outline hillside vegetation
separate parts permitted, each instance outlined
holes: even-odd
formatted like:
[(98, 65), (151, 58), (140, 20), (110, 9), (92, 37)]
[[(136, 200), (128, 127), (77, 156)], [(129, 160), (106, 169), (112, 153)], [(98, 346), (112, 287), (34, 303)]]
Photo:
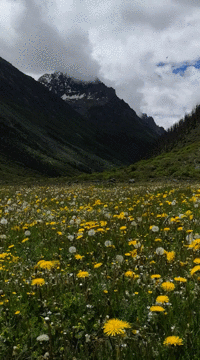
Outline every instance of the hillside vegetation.
[(0, 57), (0, 126), (1, 130), (0, 149), (0, 181), (18, 181), (24, 177), (29, 178), (39, 177), (44, 178), (54, 178), (63, 176), (68, 178), (75, 177), (81, 173), (87, 173), (98, 172), (122, 165), (128, 165), (140, 159), (148, 151), (159, 135), (155, 124), (154, 128), (138, 117), (134, 111), (126, 103), (115, 96), (108, 99), (105, 105), (91, 107), (91, 117), (84, 117), (76, 111), (66, 102), (50, 91), (43, 85), (21, 72), (6, 61)]
[(114, 178), (120, 180), (128, 180), (133, 178), (137, 181), (155, 180), (162, 179), (196, 179), (196, 180), (200, 179), (200, 106), (197, 106), (195, 110), (189, 115), (187, 115), (177, 123), (172, 126), (167, 132), (158, 139), (156, 146), (152, 147), (148, 157), (127, 167), (116, 168), (108, 173), (108, 171), (100, 174), (95, 173), (88, 177), (83, 175), (79, 178), (88, 179), (110, 179)]

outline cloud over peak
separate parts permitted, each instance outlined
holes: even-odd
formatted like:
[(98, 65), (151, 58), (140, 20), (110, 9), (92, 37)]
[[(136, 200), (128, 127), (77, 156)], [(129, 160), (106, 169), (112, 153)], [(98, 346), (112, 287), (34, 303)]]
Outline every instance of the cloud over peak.
[[(0, 27), (0, 38), (1, 56), (24, 72), (36, 77), (46, 72), (61, 71), (78, 78), (88, 80), (98, 77), (108, 85), (113, 86), (116, 90), (117, 95), (127, 101), (132, 108), (139, 113), (143, 112), (154, 117), (158, 124), (166, 127), (178, 120), (200, 102), (199, 69), (195, 64), (199, 58), (200, 38), (200, 2), (193, 0), (127, 0), (70, 0), (66, 1), (58, 0), (1, 0)], [(191, 66), (182, 68), (187, 61)]]

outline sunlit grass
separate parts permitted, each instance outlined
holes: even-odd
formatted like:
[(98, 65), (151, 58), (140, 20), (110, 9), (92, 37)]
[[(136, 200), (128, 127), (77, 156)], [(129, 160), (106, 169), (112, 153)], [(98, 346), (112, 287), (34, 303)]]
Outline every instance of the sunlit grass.
[(197, 185), (169, 187), (161, 184), (154, 186), (117, 185), (106, 187), (88, 185), (64, 186), (10, 187), (2, 188), (0, 194), (0, 343), (0, 359), (97, 359), (101, 360), (114, 359), (200, 359), (200, 339), (199, 332), (200, 310), (199, 304), (200, 292), (200, 223), (199, 215), (200, 189)]

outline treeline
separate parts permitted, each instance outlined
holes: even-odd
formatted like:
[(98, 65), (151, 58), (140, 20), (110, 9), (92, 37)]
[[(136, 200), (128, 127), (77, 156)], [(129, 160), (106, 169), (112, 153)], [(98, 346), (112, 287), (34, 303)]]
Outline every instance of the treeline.
[(192, 130), (196, 128), (200, 123), (200, 105), (197, 105), (195, 109), (193, 110), (191, 114), (189, 114), (185, 115), (183, 119), (180, 120), (169, 128), (167, 130), (164, 134), (160, 136), (156, 142), (155, 147), (152, 149), (151, 156), (154, 156), (160, 154), (160, 153), (172, 150), (176, 145), (184, 146), (187, 141), (188, 143), (187, 139)]

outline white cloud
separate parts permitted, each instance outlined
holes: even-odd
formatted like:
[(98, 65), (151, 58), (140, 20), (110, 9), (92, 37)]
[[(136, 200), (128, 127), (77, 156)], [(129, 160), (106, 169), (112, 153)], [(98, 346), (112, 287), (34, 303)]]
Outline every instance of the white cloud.
[[(0, 26), (0, 32), (4, 36), (0, 38), (1, 56), (23, 71), (35, 76), (56, 70), (66, 71), (71, 75), (88, 78), (97, 76), (107, 84), (115, 88), (118, 96), (124, 99), (137, 113), (144, 112), (154, 117), (157, 123), (166, 127), (182, 117), (185, 112), (190, 112), (200, 100), (199, 71), (193, 67), (189, 67), (183, 76), (173, 73), (173, 66), (177, 67), (186, 61), (194, 63), (199, 57), (200, 39), (200, 2), (193, 0), (83, 0), (1, 0)], [(161, 62), (167, 65), (160, 67), (156, 65)]]
[(24, 7), (22, 3), (10, 1), (8, 0), (1, 0), (0, 22), (0, 41), (2, 42), (10, 44), (8, 45), (13, 45), (16, 40), (17, 36), (17, 34), (15, 30), (15, 22), (19, 17), (23, 11)]

